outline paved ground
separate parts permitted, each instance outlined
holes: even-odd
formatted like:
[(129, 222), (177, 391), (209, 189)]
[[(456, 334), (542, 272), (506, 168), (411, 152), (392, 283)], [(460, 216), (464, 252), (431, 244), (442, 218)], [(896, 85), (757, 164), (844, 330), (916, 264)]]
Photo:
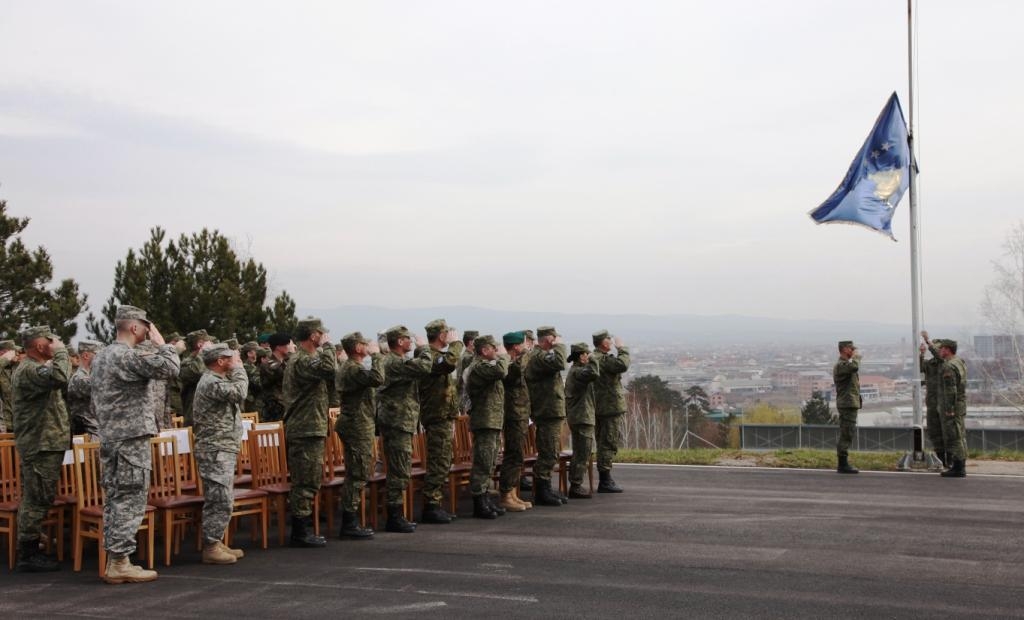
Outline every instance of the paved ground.
[(298, 618), (337, 616), (459, 617), (722, 618), (891, 618), (1024, 617), (1024, 477), (974, 475), (964, 480), (946, 480), (935, 474), (865, 473), (855, 477), (808, 470), (622, 465), (615, 476), (628, 492), (503, 517), (491, 522), (463, 518), (451, 526), (424, 526), (414, 535), (380, 534), (374, 542), (355, 543), (332, 540), (326, 550), (255, 549), (235, 567), (202, 566), (193, 551), (178, 557), (155, 584), (107, 586), (97, 581), (94, 551), (84, 572), (38, 575), (0, 574), (1, 617), (200, 617)]

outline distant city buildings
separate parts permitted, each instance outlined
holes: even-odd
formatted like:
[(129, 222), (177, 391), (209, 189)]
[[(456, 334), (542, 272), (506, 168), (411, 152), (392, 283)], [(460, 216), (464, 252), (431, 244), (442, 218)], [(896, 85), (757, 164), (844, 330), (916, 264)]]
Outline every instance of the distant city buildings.
[(973, 340), (975, 356), (980, 359), (994, 360), (1018, 357), (1024, 349), (1024, 335), (1007, 335), (982, 335), (974, 336)]

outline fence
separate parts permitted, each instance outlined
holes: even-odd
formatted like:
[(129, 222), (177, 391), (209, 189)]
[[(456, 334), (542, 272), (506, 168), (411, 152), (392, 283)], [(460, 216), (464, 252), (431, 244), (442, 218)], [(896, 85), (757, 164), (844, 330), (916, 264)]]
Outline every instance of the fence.
[[(804, 448), (817, 449), (834, 449), (838, 436), (838, 426), (822, 425), (773, 425), (747, 424), (741, 426), (741, 448), (748, 450), (767, 450)], [(854, 442), (851, 449), (859, 451), (904, 452), (913, 450), (913, 429), (908, 427), (858, 427), (855, 432)], [(990, 452), (1002, 450), (1024, 451), (1024, 429), (998, 429), (981, 428), (967, 430), (968, 449), (972, 451)]]

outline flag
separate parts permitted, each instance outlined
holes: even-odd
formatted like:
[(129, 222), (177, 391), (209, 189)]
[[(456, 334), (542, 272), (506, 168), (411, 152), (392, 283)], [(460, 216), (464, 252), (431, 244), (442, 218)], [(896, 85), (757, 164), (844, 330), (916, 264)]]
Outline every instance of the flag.
[(895, 208), (909, 186), (910, 156), (907, 127), (898, 98), (894, 91), (880, 114), (871, 132), (851, 164), (846, 176), (832, 195), (808, 215), (819, 224), (840, 222), (862, 225), (892, 237), (891, 222)]

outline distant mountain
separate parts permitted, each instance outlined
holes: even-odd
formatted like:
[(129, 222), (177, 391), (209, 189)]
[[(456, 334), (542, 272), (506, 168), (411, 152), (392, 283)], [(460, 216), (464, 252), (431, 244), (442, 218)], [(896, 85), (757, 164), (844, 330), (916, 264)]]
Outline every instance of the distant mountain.
[[(442, 317), (460, 331), (474, 329), (499, 336), (504, 332), (553, 324), (568, 342), (589, 341), (592, 332), (605, 327), (628, 341), (639, 344), (707, 345), (756, 344), (818, 344), (848, 338), (866, 344), (894, 344), (910, 336), (910, 326), (866, 321), (801, 320), (727, 315), (706, 316), (694, 315), (668, 315), (518, 312), (467, 306), (452, 306), (398, 309), (373, 306), (343, 306), (324, 309), (300, 309), (299, 316), (310, 314), (321, 317), (330, 330), (335, 341), (348, 331), (359, 330), (367, 334), (379, 332), (395, 324), (402, 324), (420, 334), (428, 321)], [(935, 333), (959, 333), (959, 328), (931, 326)]]

